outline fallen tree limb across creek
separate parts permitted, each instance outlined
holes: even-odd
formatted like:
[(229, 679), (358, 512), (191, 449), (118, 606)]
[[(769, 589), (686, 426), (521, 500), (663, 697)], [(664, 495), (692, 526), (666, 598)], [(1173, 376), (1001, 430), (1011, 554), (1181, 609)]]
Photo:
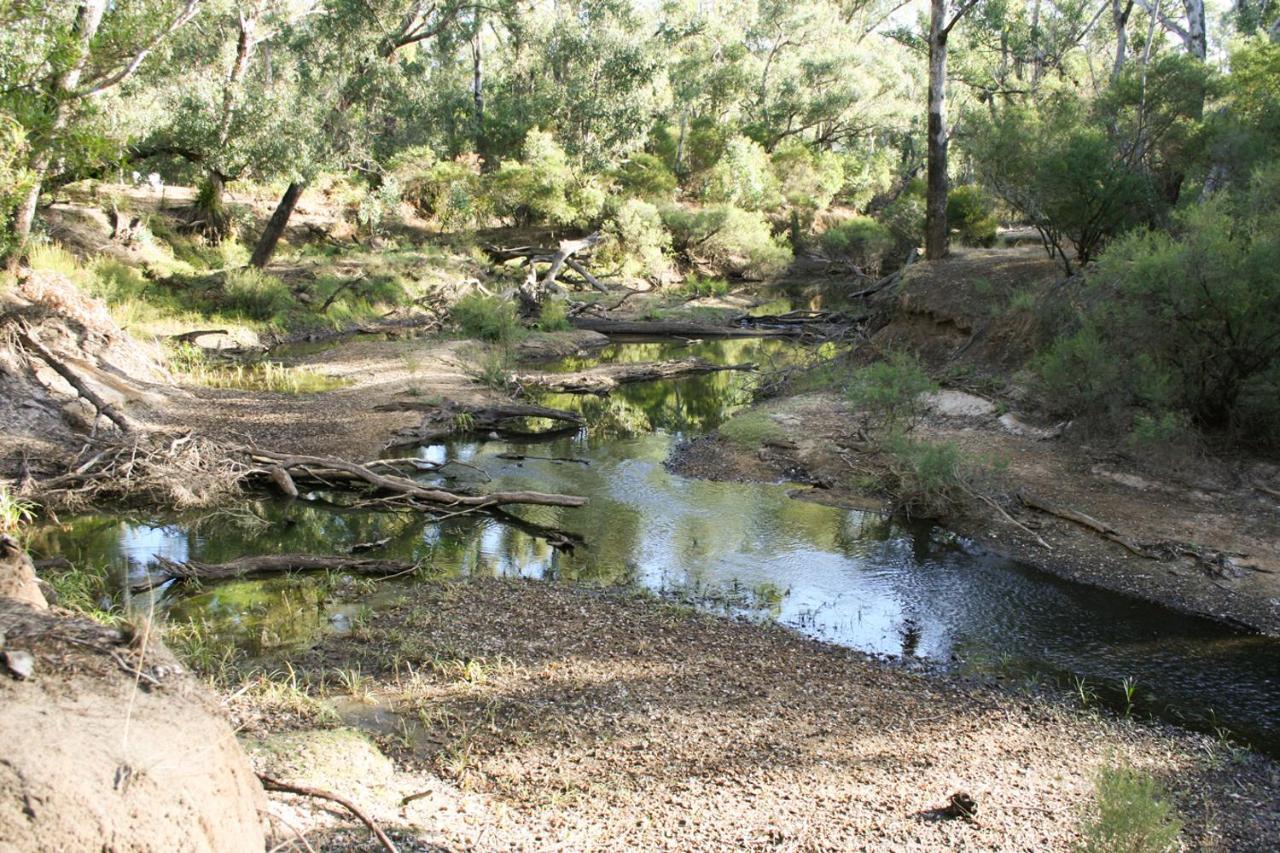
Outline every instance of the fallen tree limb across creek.
[(225, 563), (212, 564), (194, 561), (178, 562), (157, 556), (154, 563), (155, 569), (146, 577), (130, 582), (131, 592), (144, 592), (174, 580), (219, 581), (307, 571), (337, 571), (369, 576), (385, 577), (409, 572), (415, 568), (415, 563), (399, 561), (361, 558), (342, 555), (329, 556), (315, 555), (268, 555), (241, 557)]
[(509, 378), (516, 384), (560, 393), (583, 394), (608, 394), (620, 385), (724, 371), (753, 370), (756, 366), (751, 363), (720, 365), (697, 358), (688, 358), (670, 362), (647, 362), (602, 365), (575, 373), (534, 373), (514, 374)]

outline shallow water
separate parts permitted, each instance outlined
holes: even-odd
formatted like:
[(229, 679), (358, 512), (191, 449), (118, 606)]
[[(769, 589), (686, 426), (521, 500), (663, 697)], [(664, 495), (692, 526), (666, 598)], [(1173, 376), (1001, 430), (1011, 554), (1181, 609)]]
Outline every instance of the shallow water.
[[(141, 572), (153, 556), (214, 562), (248, 554), (300, 552), (332, 553), (359, 543), (391, 538), (375, 555), (423, 560), (442, 576), (519, 576), (602, 586), (636, 585), (716, 611), (782, 622), (809, 636), (875, 653), (1007, 680), (1046, 683), (1124, 706), (1123, 684), (1133, 685), (1133, 710), (1212, 729), (1219, 727), (1270, 751), (1280, 751), (1280, 644), (1118, 595), (1072, 585), (999, 558), (938, 528), (897, 524), (875, 514), (833, 508), (789, 497), (789, 486), (708, 482), (677, 477), (663, 467), (674, 442), (713, 429), (751, 396), (752, 374), (726, 373), (624, 387), (610, 397), (547, 395), (538, 401), (583, 412), (590, 426), (577, 436), (530, 445), (470, 440), (419, 448), (425, 459), (465, 461), (485, 474), (458, 466), (457, 477), (488, 489), (523, 488), (587, 495), (591, 502), (583, 509), (522, 508), (523, 519), (570, 529), (586, 538), (587, 546), (566, 554), (517, 529), (488, 518), (465, 517), (429, 524), (414, 516), (338, 511), (306, 502), (251, 501), (238, 513), (201, 518), (80, 518), (43, 532), (36, 549), (114, 573)], [(164, 605), (174, 619), (203, 618), (257, 655), (284, 651), (311, 643), (322, 633), (345, 630), (365, 613), (327, 603), (322, 581), (314, 577), (225, 583)], [(566, 359), (548, 369), (574, 370), (604, 361), (646, 361), (694, 355), (725, 362), (777, 363), (799, 357), (797, 345), (778, 340), (741, 339), (694, 344), (622, 342), (589, 359)], [(578, 458), (590, 464), (497, 458), (501, 454)]]

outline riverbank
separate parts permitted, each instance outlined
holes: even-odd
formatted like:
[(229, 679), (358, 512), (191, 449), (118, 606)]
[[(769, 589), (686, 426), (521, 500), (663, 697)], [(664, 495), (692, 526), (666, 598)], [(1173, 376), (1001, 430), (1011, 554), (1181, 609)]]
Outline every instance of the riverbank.
[[(408, 849), (512, 847), (718, 849), (728, 846), (849, 847), (867, 844), (928, 848), (1073, 849), (1094, 800), (1093, 779), (1103, 766), (1133, 766), (1167, 787), (1185, 821), (1184, 842), (1194, 848), (1269, 850), (1280, 837), (1280, 772), (1272, 761), (1207, 738), (1110, 717), (1036, 696), (1021, 696), (890, 668), (845, 649), (806, 640), (786, 629), (713, 617), (652, 599), (528, 581), (476, 580), (381, 590), (377, 609), (355, 630), (288, 657), (294, 714), (280, 714), (280, 691), (225, 687), (232, 712), (258, 768), (354, 796)], [(368, 835), (316, 803), (274, 794), (271, 809), (329, 849), (365, 849)], [(941, 811), (958, 791), (977, 801), (976, 820), (948, 819)]]

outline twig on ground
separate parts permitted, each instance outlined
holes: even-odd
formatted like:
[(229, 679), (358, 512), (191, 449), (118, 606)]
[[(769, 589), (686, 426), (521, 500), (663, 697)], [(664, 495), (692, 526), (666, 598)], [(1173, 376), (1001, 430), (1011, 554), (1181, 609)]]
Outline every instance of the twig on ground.
[(285, 782), (259, 772), (258, 777), (266, 790), (288, 793), (331, 801), (343, 806), (368, 827), (388, 853), (398, 853), (397, 847), (380, 827), (361, 809), (351, 801), (341, 796), (325, 790)]

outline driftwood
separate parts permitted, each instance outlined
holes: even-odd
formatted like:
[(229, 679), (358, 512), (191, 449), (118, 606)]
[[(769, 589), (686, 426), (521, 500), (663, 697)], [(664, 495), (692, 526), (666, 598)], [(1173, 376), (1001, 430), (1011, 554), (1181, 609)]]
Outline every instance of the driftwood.
[(281, 781), (259, 772), (258, 777), (265, 790), (293, 794), (331, 801), (343, 806), (368, 827), (378, 840), (379, 844), (389, 853), (398, 853), (397, 847), (380, 827), (361, 809), (348, 799), (328, 791)]
[[(586, 423), (582, 416), (573, 412), (530, 404), (508, 403), (472, 406), (452, 404), (442, 406), (406, 400), (378, 406), (378, 411), (422, 411), (424, 415), (419, 425), (401, 430), (396, 434), (389, 446), (404, 446), (437, 442), (452, 437), (469, 434), (496, 434), (501, 437), (529, 441), (542, 440), (576, 433)], [(563, 425), (539, 432), (530, 432), (514, 426), (516, 422), (529, 418), (549, 420)]]
[(589, 466), (591, 461), (574, 457), (545, 456), (514, 453), (498, 453), (495, 458), (511, 461), (521, 462), (527, 460), (535, 460), (565, 463), (574, 463)]
[(1137, 556), (1149, 559), (1158, 559), (1159, 555), (1146, 548), (1130, 537), (1123, 534), (1112, 527), (1084, 513), (1068, 508), (1058, 506), (1026, 490), (1018, 491), (1018, 498), (1027, 507), (1074, 523), (1089, 529), (1118, 544)]
[(347, 556), (289, 555), (245, 556), (225, 563), (212, 564), (193, 561), (177, 562), (160, 557), (155, 558), (156, 569), (145, 578), (130, 583), (132, 592), (143, 592), (175, 580), (219, 581), (295, 572), (320, 571), (340, 571), (371, 576), (384, 576), (406, 573), (415, 568), (415, 563), (388, 560), (366, 559)]
[(646, 362), (622, 364), (609, 364), (573, 373), (533, 373), (513, 374), (510, 378), (516, 384), (560, 393), (605, 395), (616, 389), (620, 385), (686, 376), (733, 370), (752, 370), (756, 366), (751, 363), (719, 365), (697, 358), (688, 358), (670, 362)]
[(333, 290), (324, 301), (319, 309), (320, 313), (325, 313), (340, 294), (366, 279), (368, 275), (362, 271), (359, 275), (344, 282)]
[(199, 329), (168, 336), (169, 340), (179, 343), (192, 343), (197, 339), (204, 336), (219, 335), (230, 335), (229, 331), (225, 329)]
[(426, 486), (405, 477), (380, 474), (365, 466), (335, 458), (284, 454), (252, 449), (249, 454), (255, 461), (269, 466), (273, 465), (286, 470), (294, 481), (303, 480), (331, 486), (335, 480), (362, 482), (377, 492), (440, 508), (477, 510), (516, 504), (568, 507), (579, 507), (588, 503), (585, 497), (526, 491), (496, 492), (478, 495), (458, 493)]
[(612, 335), (624, 335), (654, 337), (706, 338), (713, 337), (785, 337), (803, 334), (803, 330), (799, 328), (757, 328), (749, 326), (719, 325), (672, 321), (631, 321), (609, 320), (579, 315), (570, 319), (576, 328)]
[(27, 327), (19, 329), (17, 336), (23, 347), (31, 350), (65, 380), (74, 387), (77, 392), (96, 408), (98, 412), (116, 424), (122, 432), (130, 432), (134, 427), (125, 415), (113, 406), (105, 401), (95, 392), (59, 358), (55, 355), (39, 341), (34, 330)]

